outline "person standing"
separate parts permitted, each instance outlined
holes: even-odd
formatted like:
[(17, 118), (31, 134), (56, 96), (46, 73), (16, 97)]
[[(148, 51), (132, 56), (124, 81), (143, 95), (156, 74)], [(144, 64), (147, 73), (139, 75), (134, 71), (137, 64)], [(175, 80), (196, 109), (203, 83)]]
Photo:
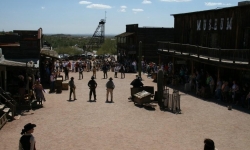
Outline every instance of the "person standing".
[(115, 78), (117, 78), (117, 74), (119, 71), (119, 66), (117, 64), (114, 69), (115, 74), (114, 77)]
[(20, 97), (19, 98), (19, 102), (20, 102), (24, 100), (25, 90), (26, 85), (24, 80), (24, 76), (23, 75), (19, 75), (18, 78), (19, 78), (18, 87), (19, 89), (18, 90)]
[(53, 71), (50, 76), (50, 89), (49, 93), (53, 93), (55, 90), (55, 76)]
[(25, 125), (24, 128), (25, 129), (22, 129), (21, 135), (22, 135), (19, 141), (19, 150), (36, 150), (35, 144), (36, 142), (35, 138), (32, 134), (34, 131), (34, 127), (36, 127), (36, 125), (34, 124), (29, 123)]
[(93, 70), (92, 68), (93, 74), (93, 76), (96, 80), (96, 66), (93, 66)]
[(108, 98), (110, 92), (111, 97), (111, 101), (110, 102), (113, 103), (113, 91), (115, 87), (115, 85), (114, 85), (112, 77), (110, 77), (108, 82), (106, 84), (107, 91), (106, 96), (106, 102), (109, 102)]
[(104, 64), (102, 68), (103, 73), (104, 75), (104, 79), (108, 78), (107, 73), (108, 68), (106, 64)]
[(78, 100), (76, 98), (75, 91), (76, 87), (74, 83), (74, 77), (71, 77), (71, 80), (69, 82), (70, 89), (69, 100), (71, 100), (71, 96), (73, 92), (74, 100)]
[(94, 101), (96, 101), (96, 90), (95, 90), (97, 86), (97, 85), (96, 81), (95, 81), (93, 76), (92, 76), (90, 81), (88, 82), (88, 86), (90, 90), (89, 95), (89, 101), (91, 101), (92, 93), (94, 96)]
[(68, 80), (69, 78), (69, 71), (67, 65), (64, 70), (65, 76), (65, 80)]
[(72, 66), (71, 69), (72, 67), (72, 72), (75, 72), (75, 61), (72, 62)]
[(83, 79), (83, 67), (80, 67), (79, 70), (79, 80)]
[(222, 93), (221, 95), (222, 91), (222, 83), (219, 77), (218, 80), (219, 81), (217, 81), (215, 93), (216, 93), (215, 96), (217, 99), (217, 100), (221, 100), (222, 98)]
[(121, 79), (124, 78), (125, 78), (125, 68), (122, 64), (120, 68), (121, 75)]
[(33, 89), (35, 93), (35, 97), (37, 101), (38, 101), (40, 105), (44, 105), (42, 103), (42, 101), (46, 101), (44, 96), (43, 92), (45, 92), (44, 87), (43, 89), (42, 83), (41, 85), (39, 80), (38, 79), (34, 85), (33, 84)]

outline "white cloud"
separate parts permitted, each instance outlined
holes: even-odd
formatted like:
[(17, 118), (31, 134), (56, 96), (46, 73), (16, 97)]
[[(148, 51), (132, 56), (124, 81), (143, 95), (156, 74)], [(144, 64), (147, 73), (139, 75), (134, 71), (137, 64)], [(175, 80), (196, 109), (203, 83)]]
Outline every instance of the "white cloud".
[(93, 2), (85, 1), (80, 1), (79, 4), (85, 4), (83, 5), (87, 4), (91, 4)]
[(41, 9), (45, 9), (45, 7), (41, 7)]
[(228, 3), (224, 3), (218, 2), (219, 3), (209, 2), (205, 2), (205, 5), (208, 6), (230, 6), (232, 4)]
[(126, 9), (120, 9), (120, 12), (126, 12)]
[(122, 12), (126, 12), (126, 8), (128, 7), (124, 6), (120, 6), (120, 10), (118, 11)]
[(90, 4), (92, 5), (88, 5), (87, 8), (100, 9), (111, 9), (112, 7), (108, 5), (98, 4)]
[(133, 9), (131, 10), (135, 13), (139, 12), (143, 12), (145, 10), (141, 9)]
[(126, 6), (121, 6), (122, 9), (126, 9), (128, 7)]
[(188, 2), (193, 0), (161, 0), (159, 1), (168, 2)]
[(145, 4), (149, 4), (153, 3), (149, 0), (143, 0), (143, 2), (141, 3)]

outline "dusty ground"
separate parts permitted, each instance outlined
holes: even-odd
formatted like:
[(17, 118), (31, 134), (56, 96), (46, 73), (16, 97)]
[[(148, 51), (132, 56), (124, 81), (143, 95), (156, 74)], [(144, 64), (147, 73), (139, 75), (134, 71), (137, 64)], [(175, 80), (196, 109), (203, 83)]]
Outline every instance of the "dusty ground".
[[(97, 102), (88, 103), (88, 92), (87, 83), (90, 78), (92, 73), (88, 72), (84, 72), (84, 80), (78, 80), (78, 73), (70, 73), (70, 77), (74, 75), (77, 88), (76, 90), (77, 100), (72, 102), (67, 101), (69, 97), (69, 91), (64, 91), (60, 94), (46, 94), (46, 101), (43, 108), (24, 113), (19, 120), (15, 120), (6, 124), (0, 131), (0, 150), (13, 150), (17, 149), (21, 130), (25, 124), (31, 122), (37, 125), (34, 132), (37, 142), (36, 146), (38, 150), (124, 150), (140, 150), (159, 150), (163, 149), (172, 150), (199, 150), (203, 149), (203, 142), (204, 138), (210, 138), (214, 140), (217, 148), (220, 150), (247, 150), (250, 146), (250, 117), (249, 113), (239, 111), (234, 109), (230, 112), (222, 105), (202, 100), (181, 92), (181, 104), (182, 114), (177, 115), (170, 112), (166, 112), (160, 111), (158, 105), (154, 111), (143, 108), (139, 108), (127, 99), (130, 94), (130, 82), (135, 78), (135, 74), (126, 74), (126, 79), (120, 79), (120, 75), (113, 80), (116, 86), (114, 93), (114, 103), (105, 103), (105, 93), (106, 95), (105, 85), (108, 80), (102, 78), (102, 72), (98, 72), (96, 80), (98, 84), (97, 93)], [(143, 85), (154, 86), (156, 91), (156, 83), (152, 82), (152, 79), (148, 79), (143, 75)], [(109, 72), (108, 75), (113, 77), (113, 72)]]

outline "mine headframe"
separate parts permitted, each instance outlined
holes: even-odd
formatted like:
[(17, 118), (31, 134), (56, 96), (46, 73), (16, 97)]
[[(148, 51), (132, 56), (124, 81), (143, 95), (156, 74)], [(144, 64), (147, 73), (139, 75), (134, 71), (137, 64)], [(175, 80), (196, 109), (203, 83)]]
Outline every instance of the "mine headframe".
[(100, 46), (104, 43), (105, 39), (105, 20), (103, 19), (101, 19), (98, 26), (95, 31), (93, 35), (89, 41), (87, 45), (86, 43), (86, 51), (93, 51), (91, 50), (96, 49), (100, 48)]

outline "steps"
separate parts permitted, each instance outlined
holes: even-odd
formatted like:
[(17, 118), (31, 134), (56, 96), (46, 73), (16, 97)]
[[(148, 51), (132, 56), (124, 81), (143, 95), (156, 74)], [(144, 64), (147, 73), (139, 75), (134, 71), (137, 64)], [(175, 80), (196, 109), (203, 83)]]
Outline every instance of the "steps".
[(5, 125), (8, 120), (7, 121), (7, 116), (5, 111), (10, 111), (7, 109), (6, 108), (4, 104), (0, 104), (0, 129)]
[(1, 110), (6, 106), (4, 104), (0, 104), (0, 110)]
[(13, 120), (15, 119), (16, 109), (16, 104), (17, 104), (15, 100), (9, 95), (11, 94), (5, 91), (0, 87), (0, 128), (1, 128), (5, 125), (8, 120)]
[(7, 107), (3, 109), (4, 114), (5, 113), (8, 113), (10, 109), (11, 108), (7, 108)]
[(0, 129), (5, 125), (8, 120), (7, 119), (6, 113), (2, 113), (4, 114), (0, 115)]

